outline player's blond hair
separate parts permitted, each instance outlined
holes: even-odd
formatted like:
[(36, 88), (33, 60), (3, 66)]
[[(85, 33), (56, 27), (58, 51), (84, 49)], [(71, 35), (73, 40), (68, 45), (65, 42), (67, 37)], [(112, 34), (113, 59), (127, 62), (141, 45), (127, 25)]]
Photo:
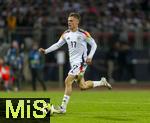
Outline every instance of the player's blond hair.
[(69, 17), (73, 17), (79, 20), (80, 22), (81, 17), (79, 13), (77, 13), (73, 12), (69, 14)]

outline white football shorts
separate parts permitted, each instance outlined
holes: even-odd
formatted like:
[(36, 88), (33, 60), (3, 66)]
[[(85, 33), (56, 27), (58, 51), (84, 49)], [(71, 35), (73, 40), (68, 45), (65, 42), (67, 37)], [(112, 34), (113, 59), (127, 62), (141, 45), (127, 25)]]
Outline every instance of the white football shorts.
[(71, 67), (70, 72), (69, 70), (68, 75), (75, 75), (75, 76), (80, 74), (81, 73), (85, 73), (85, 71), (88, 65), (85, 63), (75, 63), (77, 64), (72, 64)]

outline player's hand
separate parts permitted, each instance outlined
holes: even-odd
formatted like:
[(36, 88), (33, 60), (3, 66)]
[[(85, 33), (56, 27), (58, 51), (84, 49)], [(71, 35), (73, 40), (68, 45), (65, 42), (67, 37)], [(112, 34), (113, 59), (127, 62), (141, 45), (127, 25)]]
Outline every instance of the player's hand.
[(45, 54), (45, 49), (41, 48), (39, 48), (39, 52), (43, 54)]
[(90, 65), (92, 64), (92, 59), (91, 58), (87, 58), (86, 61), (87, 64)]

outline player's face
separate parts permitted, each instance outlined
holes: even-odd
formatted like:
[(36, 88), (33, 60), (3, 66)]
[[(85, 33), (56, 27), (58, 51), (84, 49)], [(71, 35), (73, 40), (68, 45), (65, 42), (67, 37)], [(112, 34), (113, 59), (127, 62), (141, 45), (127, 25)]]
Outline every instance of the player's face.
[(74, 31), (78, 28), (79, 20), (74, 17), (68, 17), (68, 27), (69, 29)]

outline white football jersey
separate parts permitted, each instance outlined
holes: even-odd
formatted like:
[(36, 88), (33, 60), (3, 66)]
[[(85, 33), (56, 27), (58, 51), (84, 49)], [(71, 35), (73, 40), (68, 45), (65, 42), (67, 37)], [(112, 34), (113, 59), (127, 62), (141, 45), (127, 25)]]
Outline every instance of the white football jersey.
[[(46, 54), (53, 51), (57, 49), (66, 43), (68, 44), (69, 56), (70, 64), (81, 63), (86, 61), (87, 57), (89, 58), (92, 58), (94, 54), (97, 47), (97, 46), (94, 40), (87, 31), (81, 30), (83, 29), (79, 29), (75, 32), (73, 32), (69, 30), (67, 30), (63, 33), (58, 42), (53, 45), (44, 51), (46, 51)], [(87, 56), (87, 43), (91, 45), (91, 49), (89, 55)]]

